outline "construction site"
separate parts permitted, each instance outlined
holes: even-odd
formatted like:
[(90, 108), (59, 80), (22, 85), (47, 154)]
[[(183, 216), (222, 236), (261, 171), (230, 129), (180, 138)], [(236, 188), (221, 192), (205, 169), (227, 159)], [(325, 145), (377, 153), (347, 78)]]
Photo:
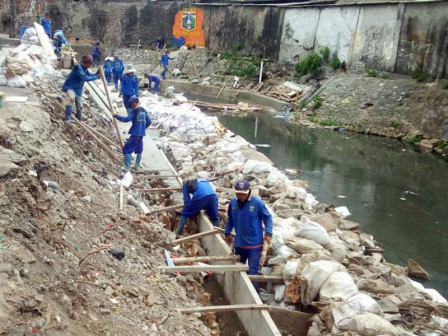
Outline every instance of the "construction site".
[[(431, 277), (423, 264), (409, 256), (405, 265), (386, 261), (384, 246), (353, 219), (348, 207), (322, 203), (299, 175), (300, 166), (284, 170), (261, 150), (266, 145), (253, 143), (221, 124), (221, 116), (239, 117), (265, 115), (312, 127), (377, 135), (406, 141), (416, 138), (415, 146), (444, 157), (448, 149), (447, 92), (443, 87), (448, 72), (446, 27), (448, 7), (440, 1), (383, 3), (323, 1), (298, 3), (195, 3), (148, 1), (0, 1), (0, 264), (0, 335), (168, 335), (277, 336), (360, 335), (429, 336), (448, 335), (448, 305), (444, 286), (427, 287), (425, 281)], [(238, 231), (227, 232), (231, 201), (238, 192), (236, 181), (249, 182), (251, 195), (263, 201), (273, 221), (272, 239), (264, 240), (257, 274), (250, 274), (250, 265), (241, 261), (235, 241)], [(127, 70), (138, 75), (137, 101), (152, 120), (142, 140), (141, 160), (133, 153), (131, 167), (126, 162), (125, 146), (129, 139), (131, 123), (118, 121), (130, 115), (122, 85), (117, 85), (105, 74), (105, 58), (119, 56)], [(203, 211), (189, 218), (183, 231), (177, 230), (186, 205), (184, 187), (189, 179), (207, 179), (218, 197), (218, 225)], [(92, 78), (83, 82), (81, 113), (66, 109), (71, 98), (62, 88), (98, 42), (100, 62), (89, 64)], [(307, 56), (311, 37), (316, 55), (325, 46), (345, 64), (335, 69), (323, 60), (322, 72), (298, 76), (296, 63)], [(418, 84), (411, 77), (416, 64), (433, 80)], [(365, 65), (391, 75), (392, 79), (372, 78), (364, 73)], [(58, 51), (53, 34), (60, 28), (67, 38)], [(366, 84), (359, 96), (345, 82)], [(151, 87), (143, 73), (159, 78), (160, 87)], [(446, 282), (444, 266), (440, 266), (436, 284)], [(381, 27), (372, 20), (379, 12), (386, 19)], [(43, 18), (47, 12), (52, 28), (48, 35)], [(170, 55), (168, 67), (161, 62), (162, 55)], [(399, 41), (390, 45), (382, 43), (392, 37)], [(335, 91), (336, 87), (347, 93), (347, 98)], [(306, 32), (314, 24), (313, 37)], [(322, 109), (315, 106), (323, 96)], [(339, 123), (322, 123), (337, 118)], [(385, 116), (384, 109), (396, 111)], [(349, 26), (356, 34), (345, 33)], [(156, 43), (163, 36), (162, 48)], [(284, 153), (286, 148), (272, 149)]]

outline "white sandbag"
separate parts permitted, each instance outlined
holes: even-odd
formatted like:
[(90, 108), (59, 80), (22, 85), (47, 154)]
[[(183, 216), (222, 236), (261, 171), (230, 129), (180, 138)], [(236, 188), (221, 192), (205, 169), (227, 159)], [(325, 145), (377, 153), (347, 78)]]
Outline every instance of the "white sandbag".
[(54, 70), (53, 66), (47, 63), (42, 66), (42, 70), (44, 73), (44, 74), (48, 75), (52, 75), (54, 71)]
[(6, 68), (2, 66), (1, 68), (0, 66), (0, 75), (6, 75)]
[(282, 271), (282, 276), (285, 281), (291, 280), (292, 276), (296, 275), (296, 270), (299, 263), (299, 259), (291, 259), (287, 261)]
[(286, 259), (292, 256), (298, 256), (296, 251), (285, 245), (283, 245), (278, 249), (276, 251), (274, 257), (269, 259), (268, 264), (269, 265), (271, 265), (282, 264), (286, 262)]
[(16, 76), (12, 78), (9, 78), (7, 81), (7, 86), (10, 87), (22, 88), (26, 87), (26, 83), (22, 76)]
[(411, 279), (409, 279), (413, 287), (420, 291), (425, 293), (429, 295), (434, 302), (441, 304), (446, 304), (448, 303), (446, 299), (437, 291), (434, 289), (430, 289), (426, 288), (421, 284)]
[(328, 278), (322, 285), (319, 292), (319, 296), (320, 300), (340, 300), (345, 301), (349, 298), (358, 293), (358, 288), (354, 282), (352, 277), (348, 273), (344, 272), (335, 272), (328, 277)]
[(381, 317), (373, 313), (365, 312), (346, 319), (341, 320), (337, 325), (338, 328), (342, 330), (355, 332), (363, 336), (389, 335), (394, 336), (399, 336), (398, 330), (388, 321)]
[(301, 287), (301, 299), (302, 303), (306, 306), (310, 304), (314, 299), (317, 295), (323, 284), (331, 275), (339, 269), (341, 265), (337, 262), (324, 260), (320, 260), (318, 261), (309, 263), (303, 270), (299, 280)]
[(270, 187), (274, 186), (281, 181), (287, 179), (286, 176), (277, 169), (274, 167), (272, 167), (272, 169), (267, 178), (267, 186)]
[(264, 172), (271, 172), (272, 168), (272, 167), (269, 163), (255, 160), (249, 159), (245, 164), (243, 168), (243, 174), (248, 174), (252, 173), (257, 174)]
[(343, 218), (350, 216), (351, 214), (347, 207), (345, 206), (335, 207), (335, 212)]
[(0, 86), (6, 86), (7, 84), (7, 79), (5, 75), (0, 74)]
[(273, 288), (275, 288), (275, 301), (279, 302), (282, 301), (283, 301), (285, 293), (286, 287), (286, 285), (282, 284), (284, 285), (277, 285)]
[(288, 236), (284, 238), (285, 244), (289, 247), (293, 249), (301, 254), (306, 254), (314, 252), (319, 250), (324, 249), (321, 245), (312, 240), (311, 240), (304, 238), (292, 236)]
[(312, 221), (306, 216), (302, 216), (300, 221), (301, 223), (299, 229), (295, 233), (296, 236), (298, 236), (315, 241), (316, 242), (325, 247), (330, 242), (330, 238), (325, 228), (321, 225), (317, 223)]
[(330, 243), (325, 246), (330, 252), (332, 256), (336, 261), (340, 262), (346, 258), (347, 254), (347, 249), (343, 242), (335, 235), (333, 234), (334, 235), (330, 235)]
[(368, 295), (364, 293), (358, 293), (346, 300), (346, 301), (349, 306), (358, 314), (364, 312), (369, 312), (380, 315), (383, 313), (380, 306), (379, 305), (373, 298)]

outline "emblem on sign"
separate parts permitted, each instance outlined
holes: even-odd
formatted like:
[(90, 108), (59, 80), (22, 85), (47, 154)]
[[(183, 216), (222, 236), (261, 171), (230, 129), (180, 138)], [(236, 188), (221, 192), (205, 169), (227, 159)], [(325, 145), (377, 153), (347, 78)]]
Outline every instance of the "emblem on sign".
[(196, 11), (183, 11), (182, 18), (182, 29), (189, 31), (196, 29)]

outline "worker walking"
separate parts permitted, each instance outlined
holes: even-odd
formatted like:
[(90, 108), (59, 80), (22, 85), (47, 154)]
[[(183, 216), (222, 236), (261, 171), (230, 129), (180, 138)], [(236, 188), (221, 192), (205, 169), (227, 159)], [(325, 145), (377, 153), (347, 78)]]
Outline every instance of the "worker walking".
[(146, 134), (145, 130), (151, 125), (151, 120), (148, 113), (144, 108), (139, 106), (139, 98), (134, 95), (129, 98), (129, 102), (132, 108), (127, 117), (114, 114), (113, 116), (118, 120), (124, 122), (132, 121), (132, 125), (128, 133), (131, 135), (124, 146), (123, 146), (124, 162), (123, 170), (129, 171), (132, 159), (132, 154), (134, 151), (137, 155), (134, 168), (136, 170), (140, 170), (143, 148), (143, 138)]
[[(240, 256), (240, 262), (245, 263), (248, 261), (249, 267), (249, 274), (254, 275), (258, 274), (262, 250), (264, 240), (270, 245), (272, 234), (273, 224), (271, 215), (261, 199), (251, 194), (249, 182), (245, 180), (238, 180), (234, 187), (236, 198), (232, 198), (229, 204), (228, 213), (228, 219), (225, 229), (225, 239), (228, 244), (232, 242), (231, 232), (235, 228), (235, 238), (234, 242), (235, 250), (235, 254)], [(254, 286), (257, 288), (258, 284), (254, 282)], [(262, 223), (264, 223), (264, 236), (263, 233), (263, 227)]]
[(43, 18), (42, 18), (40, 23), (43, 27), (44, 28), (44, 32), (48, 35), (49, 38), (51, 38), (51, 17), (50, 13), (47, 12)]
[[(184, 204), (176, 233), (177, 236), (181, 235), (187, 219), (197, 215), (201, 210), (205, 210), (212, 221), (214, 226), (219, 227), (220, 223), (218, 213), (218, 199), (215, 191), (207, 180), (200, 178), (187, 180), (183, 185), (183, 196)], [(192, 197), (189, 197), (191, 193)]]
[(163, 72), (162, 70), (161, 75), (162, 79), (166, 79), (165, 75), (168, 70), (169, 60), (173, 60), (173, 58), (169, 57), (169, 50), (167, 49), (164, 54), (163, 54), (159, 63), (163, 68)]
[[(145, 73), (144, 76), (144, 77), (148, 79), (148, 90), (151, 91), (151, 87), (152, 89), (152, 93), (155, 94), (159, 91), (158, 90), (160, 83), (160, 78), (157, 76), (158, 75)], [(154, 87), (152, 88), (152, 83), (154, 83)]]
[(84, 83), (87, 81), (91, 81), (99, 79), (99, 70), (93, 75), (88, 69), (92, 66), (93, 62), (93, 58), (91, 55), (85, 54), (82, 58), (81, 62), (73, 67), (71, 72), (63, 84), (62, 91), (67, 93), (69, 99), (69, 103), (66, 107), (65, 114), (65, 122), (73, 122), (71, 116), (73, 108), (74, 102), (76, 106), (76, 118), (81, 121), (82, 117), (82, 94)]
[(103, 65), (104, 71), (105, 76), (108, 84), (110, 84), (112, 79), (113, 62), (113, 58), (111, 57), (106, 57), (106, 58)]
[(100, 53), (101, 55), (99, 44), (100, 46), (100, 42), (96, 42), (93, 46), (92, 51), (92, 56), (95, 64), (98, 68), (100, 65), (101, 60)]
[(113, 67), (113, 75), (115, 87), (115, 88), (118, 92), (118, 81), (121, 80), (124, 68), (124, 65), (122, 60), (120, 60), (118, 55), (116, 55), (114, 56)]
[(120, 92), (119, 96), (123, 96), (123, 100), (124, 106), (129, 114), (132, 108), (129, 102), (130, 97), (134, 95), (138, 97), (139, 93), (138, 84), (138, 79), (136, 74), (136, 70), (134, 68), (132, 64), (127, 65), (123, 75), (121, 79)]

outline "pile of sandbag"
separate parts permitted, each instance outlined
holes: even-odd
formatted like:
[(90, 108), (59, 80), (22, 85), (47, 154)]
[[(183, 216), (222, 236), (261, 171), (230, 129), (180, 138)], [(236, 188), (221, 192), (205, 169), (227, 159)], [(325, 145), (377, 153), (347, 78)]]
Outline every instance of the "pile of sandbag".
[[(208, 117), (189, 104), (174, 106), (149, 98), (142, 103), (150, 113), (155, 125), (165, 130), (167, 136), (159, 139), (159, 146), (170, 153), (183, 177), (198, 176), (212, 180), (218, 195), (220, 207), (227, 207), (230, 198), (234, 196), (233, 186), (237, 179), (244, 178), (249, 180), (253, 191), (262, 197), (273, 217), (274, 229), (267, 266), (262, 268), (262, 274), (280, 276), (285, 280), (283, 284), (269, 284), (259, 295), (267, 304), (286, 309), (307, 308), (312, 306), (320, 312), (315, 314), (308, 335), (415, 335), (442, 335), (436, 330), (442, 330), (448, 314), (447, 301), (435, 291), (426, 289), (408, 278), (405, 268), (385, 262), (379, 247), (372, 236), (359, 231), (359, 224), (344, 219), (350, 213), (346, 207), (333, 208), (320, 204), (306, 189), (306, 183), (299, 180), (291, 181), (249, 143), (242, 138), (229, 131), (223, 133), (212, 131), (211, 126), (215, 121), (212, 117)], [(220, 212), (221, 220), (226, 221), (226, 214)]]
[(52, 74), (54, 70), (51, 60), (47, 58), (43, 48), (37, 45), (28, 45), (23, 44), (13, 49), (9, 49), (4, 61), (0, 66), (0, 85), (12, 87), (25, 87), (30, 83), (40, 79), (46, 74)]

